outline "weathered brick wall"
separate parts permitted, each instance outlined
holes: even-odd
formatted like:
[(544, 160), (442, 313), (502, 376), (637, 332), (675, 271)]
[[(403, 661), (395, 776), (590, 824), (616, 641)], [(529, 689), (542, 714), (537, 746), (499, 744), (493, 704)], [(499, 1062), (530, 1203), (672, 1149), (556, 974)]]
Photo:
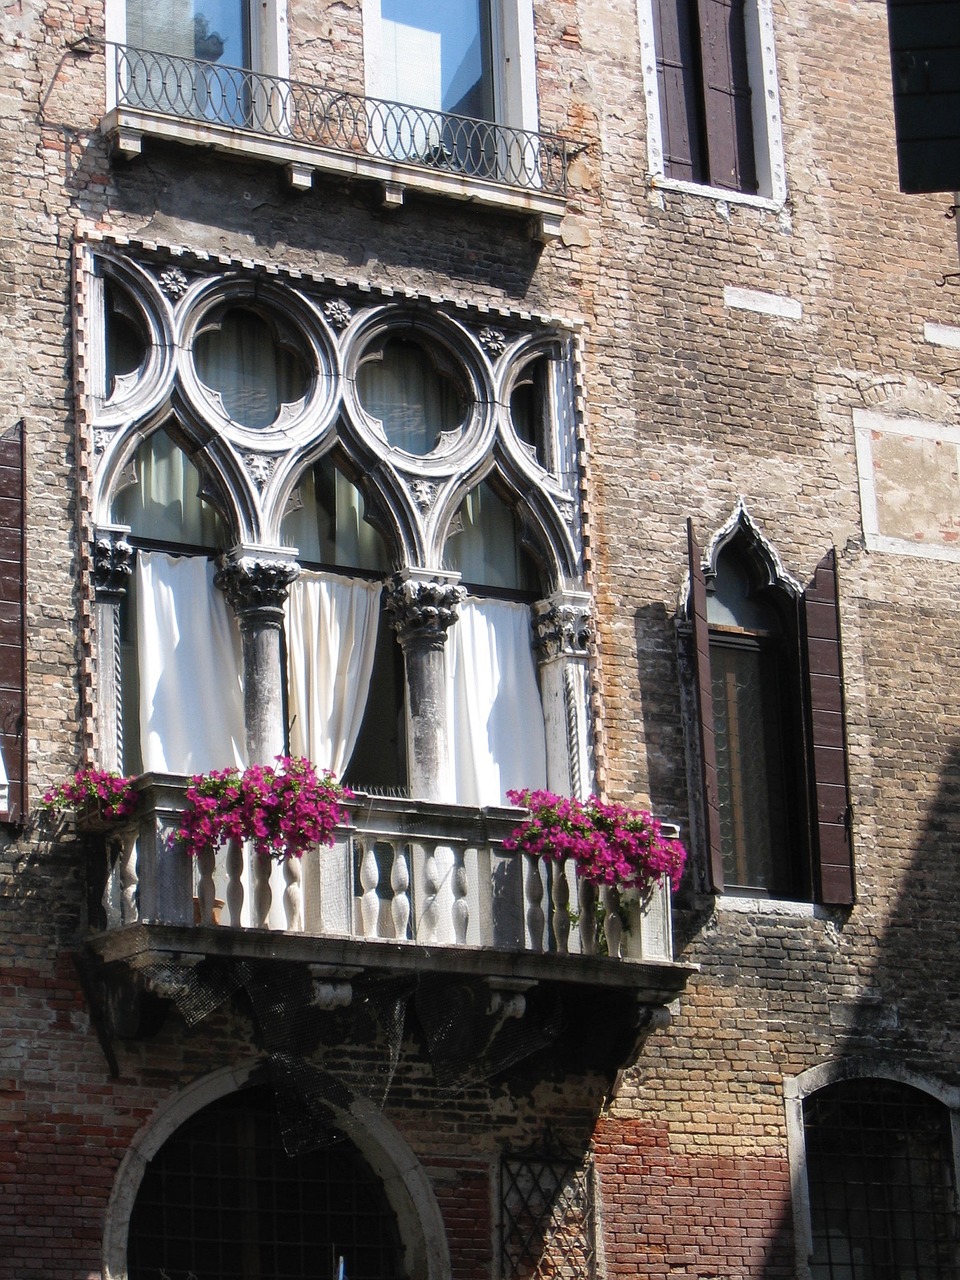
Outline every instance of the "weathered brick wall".
[[(640, 56), (634, 0), (536, 2), (540, 121), (592, 144), (574, 166), (571, 211), (560, 241), (540, 250), (515, 219), (417, 198), (388, 214), (369, 188), (319, 179), (309, 195), (287, 193), (273, 169), (150, 144), (134, 164), (109, 163), (96, 126), (102, 107), (103, 58), (68, 53), (67, 40), (104, 29), (99, 5), (22, 3), (3, 15), (0, 104), (4, 182), (0, 197), (0, 394), (8, 420), (25, 419), (29, 466), (29, 762), (34, 792), (74, 767), (80, 739), (69, 253), (77, 222), (164, 243), (479, 302), (506, 302), (583, 320), (592, 577), (600, 629), (604, 781), (609, 792), (685, 822), (688, 814), (673, 616), (684, 573), (684, 520), (691, 513), (703, 538), (723, 523), (740, 494), (796, 578), (805, 581), (828, 546), (838, 547), (860, 903), (849, 915), (738, 913), (687, 900), (676, 921), (683, 956), (700, 964), (669, 1030), (653, 1036), (596, 1133), (607, 1275), (753, 1280), (792, 1273), (792, 1244), (782, 1079), (843, 1055), (880, 1053), (939, 1079), (960, 1084), (954, 915), (957, 884), (957, 566), (864, 551), (851, 415), (858, 406), (957, 425), (956, 354), (923, 341), (923, 321), (957, 324), (956, 295), (939, 281), (958, 264), (947, 200), (897, 194), (883, 6), (848, 0), (779, 0), (774, 14), (789, 193), (784, 209), (769, 210), (649, 189)], [(110, 1080), (71, 958), (85, 928), (79, 846), (31, 836), (0, 848), (0, 1276), (28, 1280), (98, 1275), (105, 1204), (124, 1150), (154, 1108), (187, 1082), (253, 1051), (249, 1025), (238, 1011), (191, 1033), (173, 1016), (156, 1037), (120, 1047), (120, 1079)], [(598, 1082), (551, 1083), (533, 1094), (478, 1090), (457, 1105), (438, 1101), (412, 1048), (389, 1112), (429, 1169), (453, 1239), (458, 1277), (491, 1275), (492, 1205), (489, 1181), (501, 1145), (524, 1146), (548, 1115), (582, 1145), (598, 1107)], [(360, 6), (290, 0), (292, 75), (363, 87)], [(802, 304), (799, 321), (726, 308), (725, 285), (768, 291)]]

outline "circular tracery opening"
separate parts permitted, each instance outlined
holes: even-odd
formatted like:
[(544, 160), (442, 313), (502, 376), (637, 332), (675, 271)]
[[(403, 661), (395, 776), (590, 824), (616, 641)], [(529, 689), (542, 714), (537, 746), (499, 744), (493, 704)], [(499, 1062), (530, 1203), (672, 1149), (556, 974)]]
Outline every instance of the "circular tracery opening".
[(208, 389), (218, 394), (229, 418), (244, 427), (258, 429), (270, 427), (277, 419), (284, 406), (297, 406), (306, 396), (310, 383), (308, 363), (292, 337), (284, 334), (255, 311), (245, 307), (233, 306), (215, 313), (199, 330), (193, 344), (193, 355), (198, 378)]
[(382, 424), (384, 436), (391, 447), (419, 456), (434, 452), (444, 434), (459, 432), (464, 422), (468, 400), (461, 373), (443, 351), (406, 337), (388, 336), (380, 345), (366, 352), (357, 371), (357, 391), (364, 410)]
[(349, 1280), (399, 1280), (401, 1251), (396, 1220), (380, 1182), (347, 1139), (291, 1157), (284, 1150), (273, 1096), (267, 1087), (257, 1087), (224, 1097), (194, 1115), (171, 1136), (147, 1167), (129, 1223), (128, 1280), (153, 1280), (164, 1275), (180, 1279), (191, 1274), (206, 1280), (311, 1280), (336, 1273), (341, 1257)]
[(107, 279), (104, 285), (104, 323), (106, 339), (103, 396), (110, 398), (123, 389), (124, 382), (140, 371), (146, 358), (148, 343), (141, 314), (126, 292)]

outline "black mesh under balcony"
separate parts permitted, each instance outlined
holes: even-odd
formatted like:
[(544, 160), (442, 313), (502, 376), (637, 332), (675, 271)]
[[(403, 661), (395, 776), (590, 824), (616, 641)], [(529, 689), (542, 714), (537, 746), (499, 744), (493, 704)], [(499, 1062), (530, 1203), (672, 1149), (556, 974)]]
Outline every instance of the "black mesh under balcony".
[(112, 66), (116, 108), (190, 123), (199, 128), (225, 129), (309, 152), (330, 153), (467, 179), (560, 198), (566, 194), (568, 163), (583, 147), (558, 135), (533, 132), (491, 122), (368, 97), (320, 85), (310, 85), (246, 69), (108, 43), (108, 65)]

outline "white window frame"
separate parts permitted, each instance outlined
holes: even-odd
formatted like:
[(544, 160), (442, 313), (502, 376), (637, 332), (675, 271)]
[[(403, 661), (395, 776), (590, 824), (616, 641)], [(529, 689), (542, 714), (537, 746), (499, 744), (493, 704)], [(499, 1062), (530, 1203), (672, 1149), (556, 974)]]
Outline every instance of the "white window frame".
[[(287, 0), (251, 0), (251, 48), (250, 55), (251, 69), (283, 79), (288, 79), (290, 70), (289, 45), (287, 26)], [(109, 44), (126, 45), (126, 16), (127, 0), (106, 0), (105, 17), (105, 38)], [(106, 100), (107, 112), (117, 107), (115, 62), (109, 47), (106, 62)]]
[[(533, 5), (531, 0), (491, 0), (491, 36), (494, 52), (494, 91), (496, 123), (533, 132), (539, 131)], [(385, 97), (385, 82), (381, 58), (382, 41), (381, 32), (382, 15), (381, 0), (363, 0), (362, 13), (364, 41), (365, 92), (368, 97), (380, 99)]]
[(664, 173), (663, 132), (657, 71), (653, 0), (636, 0), (641, 50), (642, 77), (647, 116), (648, 179), (654, 188), (704, 196), (728, 203), (772, 209), (779, 209), (786, 201), (786, 177), (774, 36), (772, 0), (745, 0), (745, 22), (758, 193), (754, 195), (670, 177)]

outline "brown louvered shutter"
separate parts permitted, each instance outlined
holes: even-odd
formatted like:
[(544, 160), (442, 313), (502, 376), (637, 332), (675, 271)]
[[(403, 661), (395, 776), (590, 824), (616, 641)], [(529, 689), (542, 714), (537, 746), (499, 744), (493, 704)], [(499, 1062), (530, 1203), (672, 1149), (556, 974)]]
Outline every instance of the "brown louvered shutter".
[(822, 560), (803, 596), (805, 641), (809, 687), (810, 739), (813, 790), (816, 808), (814, 866), (818, 900), (833, 905), (851, 905), (855, 899), (854, 867), (850, 827), (850, 799), (847, 763), (835, 550), (831, 550)]
[(656, 51), (664, 169), (665, 176), (702, 183), (705, 177), (699, 86), (700, 74), (697, 31), (696, 0), (654, 0), (654, 36)]
[(706, 128), (709, 181), (712, 185), (748, 193), (756, 193), (757, 189), (751, 98), (744, 15), (745, 0), (697, 0), (700, 24), (704, 111)]
[(0, 810), (0, 821), (19, 822), (23, 820), (25, 804), (25, 642), (24, 619), (24, 480), (23, 427), (22, 420), (0, 436), (0, 746), (8, 779), (8, 807)]
[(724, 887), (719, 814), (714, 714), (705, 585), (700, 549), (696, 543), (692, 519), (687, 521), (690, 588), (689, 611), (692, 628), (695, 686), (700, 742), (705, 849), (706, 855), (708, 887), (712, 892), (722, 892)]

